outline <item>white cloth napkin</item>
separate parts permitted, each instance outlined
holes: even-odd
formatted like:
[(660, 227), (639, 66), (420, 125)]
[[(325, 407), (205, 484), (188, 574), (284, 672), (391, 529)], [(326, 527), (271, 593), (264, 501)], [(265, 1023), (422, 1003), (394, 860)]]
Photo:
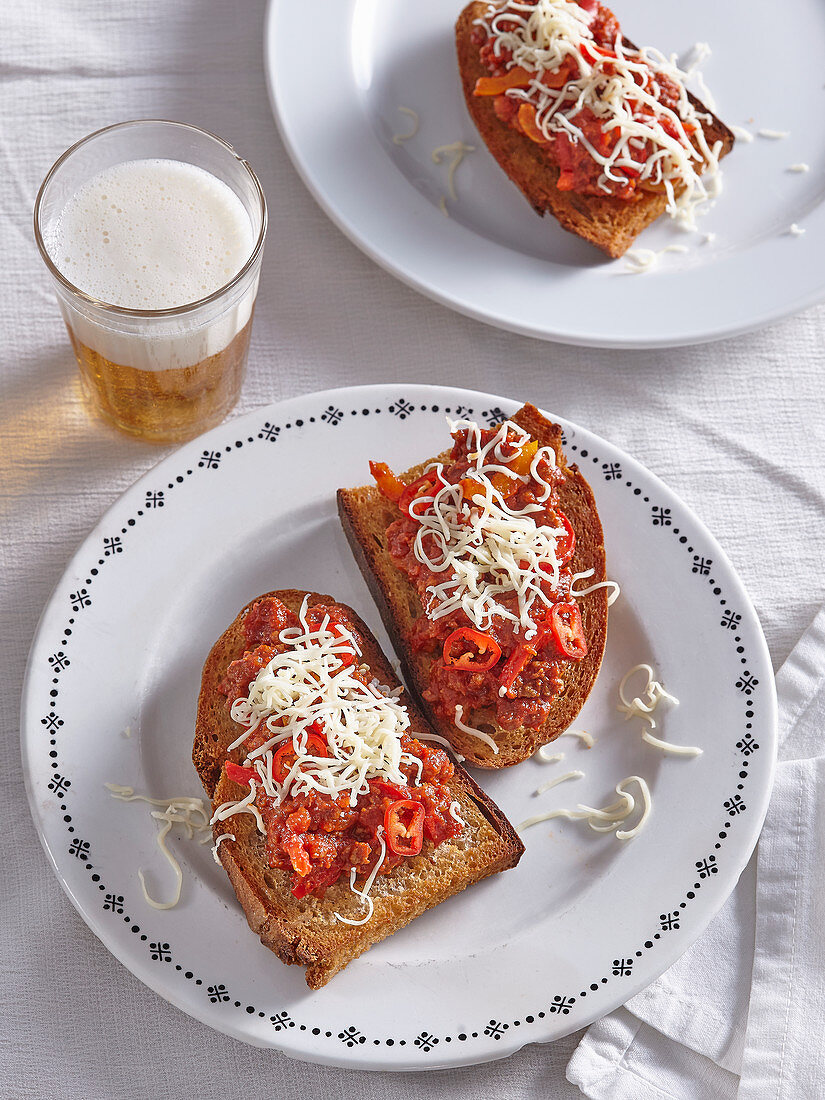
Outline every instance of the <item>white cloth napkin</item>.
[(662, 977), (620, 1009), (592, 1026), (569, 1062), (567, 1076), (590, 1100), (730, 1100), (819, 1100), (825, 1096), (825, 866), (822, 843), (825, 833), (825, 610), (824, 606), (776, 676), (779, 702), (779, 760), (774, 789), (758, 847), (729, 900), (700, 939)]

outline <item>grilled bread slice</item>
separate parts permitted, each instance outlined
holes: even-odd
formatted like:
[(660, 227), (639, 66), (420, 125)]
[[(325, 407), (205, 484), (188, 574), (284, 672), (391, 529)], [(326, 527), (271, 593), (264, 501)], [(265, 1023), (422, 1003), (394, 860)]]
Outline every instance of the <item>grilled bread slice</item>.
[[(476, 709), (464, 715), (464, 722), (489, 734), (497, 742), (498, 754), (484, 742), (438, 717), (424, 697), (430, 666), (436, 658), (426, 653), (413, 653), (408, 643), (414, 621), (425, 614), (415, 587), (393, 561), (387, 545), (386, 529), (398, 516), (398, 510), (373, 486), (338, 490), (339, 514), (354, 554), (381, 613), (386, 628), (401, 659), (405, 677), (432, 725), (474, 766), (497, 769), (518, 763), (564, 732), (581, 709), (595, 681), (601, 662), (607, 634), (607, 596), (604, 588), (591, 593), (579, 603), (589, 653), (581, 661), (565, 663), (563, 690), (554, 700), (550, 718), (538, 729), (522, 727), (507, 731), (499, 726), (491, 709)], [(576, 531), (576, 549), (568, 568), (574, 573), (595, 570), (587, 585), (605, 580), (605, 556), (602, 527), (590, 487), (575, 465), (567, 467), (562, 448), (562, 430), (528, 403), (512, 419), (542, 446), (551, 446), (566, 478), (559, 491), (560, 505)], [(448, 462), (449, 451), (400, 475), (407, 484), (419, 477), (431, 461)]]
[[(240, 813), (213, 826), (214, 837), (230, 832), (236, 840), (224, 840), (217, 851), (253, 932), (285, 963), (305, 965), (307, 985), (314, 989), (323, 986), (350, 961), (427, 910), (487, 876), (515, 865), (525, 848), (504, 815), (458, 765), (449, 785), (466, 825), (460, 835), (409, 859), (375, 880), (371, 893), (375, 911), (368, 923), (356, 927), (339, 922), (334, 913), (357, 919), (364, 916), (345, 876), (328, 889), (322, 900), (309, 896), (297, 900), (290, 891), (290, 874), (269, 866), (262, 837), (252, 816)], [(223, 769), (228, 746), (239, 733), (226, 708), (226, 696), (217, 689), (230, 663), (247, 649), (242, 624), (254, 601), (247, 605), (212, 648), (204, 666), (192, 759), (214, 806), (244, 797), (249, 791), (230, 780)], [(344, 606), (347, 619), (361, 639), (364, 660), (380, 683), (394, 689), (400, 684), (368, 628), (354, 611)], [(424, 717), (404, 692), (400, 699), (408, 709), (413, 737), (432, 733)], [(297, 613), (306, 593), (294, 589), (268, 592)], [(310, 592), (308, 605), (339, 605), (329, 596)], [(242, 747), (230, 754), (236, 763), (244, 756)]]
[[(494, 110), (494, 97), (473, 95), (476, 80), (491, 75), (480, 59), (479, 48), (471, 39), (474, 22), (487, 12), (487, 0), (474, 0), (463, 9), (456, 24), (456, 42), (459, 70), (468, 111), (492, 155), (510, 178), (521, 190), (534, 210), (541, 216), (548, 212), (555, 216), (564, 228), (592, 243), (612, 258), (622, 257), (636, 237), (665, 211), (668, 200), (664, 194), (647, 192), (637, 201), (630, 202), (611, 196), (597, 196), (557, 190), (560, 169), (548, 159), (540, 146), (499, 119)], [(717, 140), (722, 142), (720, 156), (726, 155), (734, 145), (733, 133), (693, 95), (689, 95), (691, 103), (702, 113), (711, 117), (702, 124), (710, 148)], [(629, 40), (623, 39), (625, 48), (636, 49)]]

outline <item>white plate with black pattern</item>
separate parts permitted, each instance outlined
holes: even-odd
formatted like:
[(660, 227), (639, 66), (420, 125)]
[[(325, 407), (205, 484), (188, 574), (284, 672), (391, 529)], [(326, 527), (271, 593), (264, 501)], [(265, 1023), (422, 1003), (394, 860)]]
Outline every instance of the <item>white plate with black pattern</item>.
[[(738, 335), (801, 310), (825, 297), (825, 266), (818, 261), (825, 247), (825, 115), (820, 61), (825, 54), (825, 6), (818, 0), (786, 0), (777, 19), (775, 5), (733, 0), (694, 0), (689, 4), (623, 0), (614, 10), (631, 40), (686, 59), (697, 42), (710, 43), (712, 55), (702, 68), (724, 121), (747, 131), (723, 163), (723, 192), (690, 235), (665, 216), (642, 234), (635, 245), (659, 253), (655, 268), (634, 275), (627, 259), (611, 261), (591, 245), (563, 230), (550, 215), (540, 219), (490, 155), (467, 113), (457, 69), (453, 25), (465, 1), (423, 0), (403, 4), (372, 0), (316, 0), (311, 20), (335, 46), (308, 70), (306, 6), (270, 0), (263, 50), (273, 111), (288, 152), (308, 189), (334, 223), (373, 260), (412, 287), (461, 313), (522, 334), (579, 345), (610, 347), (667, 347)], [(792, 78), (771, 81), (754, 61), (754, 43), (770, 43), (771, 57), (794, 59)], [(460, 140), (474, 147), (455, 173), (456, 200), (449, 194), (449, 157), (434, 165), (432, 150)], [(414, 137), (396, 144), (394, 138), (412, 131), (411, 118), (399, 108), (414, 109), (421, 123)]]
[[(31, 651), (21, 712), (24, 771), (34, 821), (60, 882), (94, 933), (136, 976), (175, 1005), (220, 1031), (306, 1060), (355, 1068), (426, 1069), (498, 1059), (529, 1043), (554, 1040), (617, 1007), (663, 972), (700, 933), (731, 891), (755, 844), (769, 798), (776, 744), (776, 699), (768, 653), (751, 603), (719, 545), (675, 495), (630, 457), (582, 428), (563, 422), (568, 458), (578, 463), (594, 489), (605, 531), (609, 573), (619, 584), (602, 671), (577, 724), (597, 738), (590, 750), (572, 736), (557, 742), (566, 759), (553, 766), (531, 760), (501, 773), (476, 771), (476, 777), (514, 824), (541, 810), (610, 801), (617, 781), (634, 774), (646, 777), (654, 800), (647, 827), (631, 842), (592, 832), (584, 822), (555, 819), (525, 832), (526, 852), (518, 867), (482, 882), (429, 912), (354, 962), (318, 992), (307, 990), (301, 967), (285, 967), (251, 934), (225, 875), (208, 850), (173, 831), (168, 840), (185, 873), (179, 906), (160, 913), (145, 902), (136, 874), (143, 867), (151, 893), (167, 898), (174, 887), (145, 804), (114, 801), (103, 784), (119, 782), (154, 798), (202, 794), (190, 757), (202, 663), (212, 643), (249, 599), (277, 587), (325, 590), (359, 610), (388, 650), (386, 635), (336, 517), (335, 489), (366, 482), (370, 457), (402, 470), (445, 448), (448, 415), (492, 424), (519, 407), (513, 400), (453, 388), (373, 386), (328, 391), (276, 404), (220, 426), (160, 462), (109, 510), (73, 558), (44, 612)], [(661, 714), (661, 736), (704, 750), (695, 760), (670, 757), (641, 740), (642, 723), (624, 720), (616, 709), (618, 680), (636, 662), (649, 662), (681, 704)], [(572, 768), (586, 773), (537, 797), (533, 793), (545, 780)]]

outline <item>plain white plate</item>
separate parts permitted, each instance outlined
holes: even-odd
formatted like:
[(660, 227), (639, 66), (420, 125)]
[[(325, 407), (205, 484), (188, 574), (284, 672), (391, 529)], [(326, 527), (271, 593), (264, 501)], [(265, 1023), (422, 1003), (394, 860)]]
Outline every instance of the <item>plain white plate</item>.
[[(550, 216), (540, 220), (488, 154), (466, 111), (454, 57), (453, 24), (462, 3), (428, 0), (403, 5), (382, 0), (317, 0), (308, 25), (305, 5), (270, 0), (265, 37), (265, 60), (273, 109), (287, 148), (308, 189), (342, 231), (375, 261), (419, 291), (463, 313), (519, 333), (575, 344), (610, 347), (662, 347), (710, 340), (746, 332), (808, 306), (825, 295), (825, 268), (819, 260), (825, 244), (825, 95), (821, 61), (825, 53), (825, 7), (817, 0), (785, 0), (778, 19), (776, 6), (736, 0), (697, 0), (689, 4), (624, 0), (615, 8), (630, 38), (682, 56), (699, 40), (709, 41), (714, 54), (703, 68), (723, 119), (730, 125), (791, 132), (784, 140), (740, 141), (724, 163), (724, 193), (701, 221), (700, 234), (687, 234), (663, 218), (641, 236), (637, 246), (659, 250), (671, 244), (686, 245), (688, 252), (663, 254), (655, 271), (631, 276), (626, 260), (609, 261), (594, 248), (562, 230)], [(432, 149), (460, 139), (477, 147), (457, 171), (458, 202), (448, 201), (449, 219), (440, 212), (439, 202), (446, 193), (447, 167), (432, 163)], [(417, 110), (422, 124), (415, 138), (399, 146), (391, 139), (411, 126), (399, 106)], [(308, 36), (323, 33), (324, 51), (307, 53)], [(811, 167), (807, 174), (790, 173), (788, 167), (803, 161)], [(805, 229), (804, 237), (788, 234), (793, 222)], [(704, 232), (717, 235), (712, 243), (701, 244)]]
[[(170, 842), (186, 874), (178, 908), (158, 913), (144, 902), (136, 875), (142, 866), (155, 896), (168, 896), (172, 886), (145, 804), (115, 802), (102, 785), (115, 781), (155, 797), (202, 794), (190, 757), (201, 666), (211, 644), (248, 600), (275, 587), (327, 590), (360, 610), (388, 650), (385, 632), (336, 518), (335, 488), (365, 482), (371, 456), (403, 469), (445, 447), (445, 413), (491, 423), (518, 407), (506, 399), (457, 389), (382, 386), (334, 390), (285, 401), (223, 425), (165, 459), (123, 495), (81, 546), (44, 611), (30, 656), (21, 715), (24, 771), (34, 819), (58, 877), (88, 925), (130, 970), (169, 1001), (218, 1030), (304, 1059), (359, 1068), (419, 1069), (487, 1061), (579, 1028), (624, 1002), (660, 974), (697, 937), (732, 889), (757, 839), (769, 795), (775, 751), (775, 694), (767, 650), (749, 599), (718, 545), (679, 499), (634, 460), (591, 433), (562, 421), (569, 451), (593, 485), (606, 534), (609, 573), (622, 584), (622, 596), (612, 609), (604, 668), (577, 724), (598, 738), (590, 751), (568, 736), (558, 742), (567, 759), (556, 767), (529, 761), (500, 773), (474, 774), (515, 824), (540, 809), (608, 801), (621, 777), (642, 774), (653, 791), (653, 815), (646, 829), (631, 843), (592, 833), (583, 823), (558, 820), (528, 830), (522, 863), (437, 907), (351, 965), (319, 992), (307, 990), (300, 967), (284, 967), (251, 934), (226, 877), (205, 848), (180, 836)], [(639, 722), (625, 723), (615, 709), (617, 682), (632, 664), (650, 661), (682, 704), (663, 715), (663, 736), (705, 750), (694, 760), (666, 757), (641, 741)], [(534, 798), (538, 784), (570, 767), (586, 775)]]

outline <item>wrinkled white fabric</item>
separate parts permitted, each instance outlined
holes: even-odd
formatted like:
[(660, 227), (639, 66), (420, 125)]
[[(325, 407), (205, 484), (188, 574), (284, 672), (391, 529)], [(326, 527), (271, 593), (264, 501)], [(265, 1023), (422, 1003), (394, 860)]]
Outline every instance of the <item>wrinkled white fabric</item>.
[(563, 1075), (578, 1038), (526, 1049), (504, 1063), (422, 1077), (357, 1074), (305, 1066), (213, 1033), (149, 991), (107, 953), (71, 907), (51, 872), (32, 827), (20, 775), (18, 708), (26, 655), (41, 610), (77, 544), (118, 495), (167, 452), (119, 435), (87, 415), (59, 312), (31, 236), (31, 213), (38, 186), (53, 160), (75, 140), (104, 125), (137, 117), (162, 117), (195, 123), (226, 137), (256, 167), (266, 191), (271, 217), (247, 378), (238, 413), (292, 395), (335, 385), (384, 382), (448, 383), (527, 398), (605, 436), (632, 453), (678, 492), (718, 537), (754, 598), (776, 666), (785, 658), (825, 595), (822, 568), (825, 434), (822, 409), (825, 309), (820, 307), (759, 333), (710, 346), (638, 353), (558, 347), (498, 331), (434, 304), (377, 268), (331, 225), (299, 180), (280, 142), (267, 98), (261, 54), (265, 0), (139, 0), (47, 0), (32, 5), (6, 0), (0, 38), (0, 475), (0, 603), (0, 819), (3, 841), (0, 942), (4, 966), (0, 992), (0, 1091), (5, 1096), (101, 1100), (197, 1093), (203, 1100), (268, 1097), (460, 1097), (575, 1097), (581, 1094)]
[(825, 1096), (825, 942), (821, 933), (825, 916), (825, 858), (821, 844), (825, 831), (825, 612), (823, 608), (777, 675), (780, 730), (779, 762), (772, 797), (757, 850), (730, 899), (703, 935), (665, 975), (620, 1009), (592, 1026), (569, 1064), (567, 1076), (592, 1100), (700, 1097), (718, 1100), (795, 1100)]

